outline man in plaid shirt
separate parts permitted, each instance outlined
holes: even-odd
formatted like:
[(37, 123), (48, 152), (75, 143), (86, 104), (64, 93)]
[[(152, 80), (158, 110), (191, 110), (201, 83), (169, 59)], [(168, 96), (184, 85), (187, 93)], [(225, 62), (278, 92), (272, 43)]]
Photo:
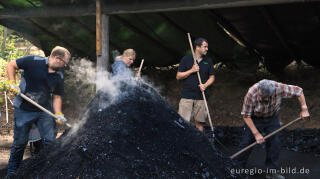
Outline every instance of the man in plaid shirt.
[[(301, 104), (301, 111), (300, 115), (304, 118), (309, 117), (309, 114), (302, 88), (296, 86), (284, 84), (275, 81), (269, 80), (264, 79), (250, 87), (244, 99), (243, 107), (241, 113), (245, 122), (245, 124), (242, 139), (239, 148), (242, 149), (255, 141), (259, 144), (264, 143), (264, 139), (261, 132), (268, 134), (276, 130), (280, 127), (280, 123), (278, 117), (278, 111), (279, 111), (282, 98), (290, 98), (296, 96)], [(280, 150), (280, 142), (277, 134), (270, 138), (266, 141), (266, 145), (267, 155), (265, 163), (268, 169), (276, 169), (278, 166), (278, 162)], [(247, 160), (252, 150), (247, 150), (247, 151), (238, 156), (237, 160), (240, 167), (243, 168), (245, 167)], [(278, 174), (275, 174), (274, 178), (285, 178)]]

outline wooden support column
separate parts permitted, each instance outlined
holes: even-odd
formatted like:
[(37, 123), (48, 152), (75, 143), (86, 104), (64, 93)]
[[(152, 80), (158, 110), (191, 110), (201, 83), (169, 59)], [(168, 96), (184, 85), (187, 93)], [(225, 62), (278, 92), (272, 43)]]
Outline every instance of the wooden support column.
[(109, 60), (109, 16), (105, 15), (106, 14), (101, 14), (101, 5), (100, 0), (96, 0), (97, 13), (96, 14), (96, 53), (97, 59), (96, 68), (97, 72), (96, 91), (97, 91), (103, 87), (104, 83), (108, 78), (107, 72), (107, 68)]

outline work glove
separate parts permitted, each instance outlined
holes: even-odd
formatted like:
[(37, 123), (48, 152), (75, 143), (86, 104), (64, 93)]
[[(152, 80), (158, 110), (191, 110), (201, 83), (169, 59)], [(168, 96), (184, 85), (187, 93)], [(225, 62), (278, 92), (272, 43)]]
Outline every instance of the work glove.
[(57, 124), (62, 125), (66, 123), (67, 121), (67, 119), (65, 118), (63, 113), (59, 112), (57, 112), (56, 114), (55, 112), (56, 118), (56, 123), (59, 123)]
[(20, 93), (20, 88), (18, 86), (14, 85), (10, 85), (10, 92), (11, 92), (15, 95), (19, 95)]
[(8, 83), (9, 89), (9, 91), (13, 93), (15, 95), (19, 94), (17, 95), (19, 95), (20, 91), (20, 89), (16, 82), (14, 80), (10, 80)]
[(18, 86), (15, 82), (14, 80), (5, 80), (7, 81), (3, 80), (5, 81), (0, 81), (0, 90), (2, 91), (6, 91), (11, 93), (15, 95), (18, 94), (19, 94), (20, 90)]

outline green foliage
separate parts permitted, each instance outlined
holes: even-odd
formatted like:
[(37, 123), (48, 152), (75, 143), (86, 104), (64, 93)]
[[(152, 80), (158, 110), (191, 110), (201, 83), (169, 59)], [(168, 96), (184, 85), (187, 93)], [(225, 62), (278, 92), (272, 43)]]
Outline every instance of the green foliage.
[[(0, 50), (0, 56), (1, 60), (9, 61), (14, 60), (18, 58), (24, 56), (23, 51), (22, 51), (15, 47), (15, 43), (16, 44), (19, 42), (24, 42), (23, 38), (17, 35), (13, 34), (8, 34), (8, 35), (5, 41), (3, 39), (4, 35), (3, 32), (3, 28), (1, 25), (0, 27), (1, 35), (0, 33), (1, 49), (4, 44), (4, 51)], [(6, 42), (5, 43), (5, 44), (2, 43)]]
[[(21, 57), (24, 55), (24, 52), (20, 50), (16, 47), (18, 43), (26, 44), (28, 43), (21, 37), (13, 33), (12, 31), (8, 32), (6, 39), (4, 41), (4, 27), (0, 25), (0, 44), (1, 42), (0, 51), (0, 91), (8, 91), (10, 86), (8, 81), (6, 72), (7, 64), (11, 61)], [(3, 45), (5, 47), (2, 49)]]

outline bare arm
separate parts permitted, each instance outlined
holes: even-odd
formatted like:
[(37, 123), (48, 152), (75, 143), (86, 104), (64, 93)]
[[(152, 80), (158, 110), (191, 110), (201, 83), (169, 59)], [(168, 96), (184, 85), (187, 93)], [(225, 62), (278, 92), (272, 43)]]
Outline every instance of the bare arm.
[(62, 110), (62, 97), (59, 95), (53, 95), (53, 107), (54, 113), (58, 113), (59, 111), (61, 114)]
[(245, 122), (251, 131), (256, 140), (257, 143), (260, 144), (264, 142), (263, 136), (261, 134), (257, 129), (253, 122), (251, 118), (243, 117), (245, 118), (243, 118)]
[(18, 67), (15, 60), (14, 61), (10, 61), (7, 66), (7, 72), (8, 80), (11, 81), (15, 81), (15, 73), (17, 68), (18, 70)]
[(306, 118), (304, 117), (309, 117), (310, 115), (308, 111), (308, 108), (306, 104), (304, 93), (302, 92), (300, 96), (298, 98), (299, 101), (301, 106), (301, 114), (300, 112), (301, 117)]
[(193, 73), (199, 71), (199, 67), (196, 63), (192, 68), (184, 72), (177, 72), (176, 78), (177, 80), (181, 80), (186, 78), (192, 74)]
[(205, 91), (205, 89), (211, 85), (212, 85), (212, 84), (215, 80), (215, 76), (213, 75), (211, 75), (207, 81), (205, 81), (207, 82), (201, 85), (199, 85), (201, 91)]

